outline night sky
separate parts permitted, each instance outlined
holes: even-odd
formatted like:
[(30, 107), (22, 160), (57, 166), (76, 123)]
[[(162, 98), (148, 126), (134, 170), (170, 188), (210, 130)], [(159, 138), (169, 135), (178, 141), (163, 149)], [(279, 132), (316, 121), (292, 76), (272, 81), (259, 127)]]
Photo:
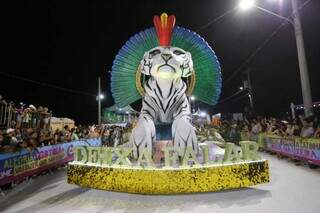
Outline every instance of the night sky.
[[(302, 100), (296, 46), (293, 28), (289, 25), (284, 26), (250, 61), (243, 66), (244, 61), (259, 47), (282, 22), (279, 18), (273, 17), (256, 9), (245, 12), (234, 10), (228, 13), (220, 19), (203, 28), (208, 23), (236, 6), (237, 0), (209, 0), (153, 1), (149, 0), (129, 1), (118, 0), (92, 1), (11, 1), (1, 6), (2, 22), (1, 68), (0, 81), (0, 93), (8, 100), (49, 107), (57, 117), (68, 117), (74, 119), (79, 123), (95, 122), (97, 118), (97, 102), (95, 98), (97, 91), (97, 77), (102, 76), (102, 89), (107, 97), (102, 103), (104, 107), (112, 105), (113, 101), (110, 91), (110, 76), (108, 72), (111, 68), (115, 56), (124, 43), (134, 34), (151, 26), (153, 16), (165, 12), (176, 15), (178, 25), (197, 31), (212, 47), (218, 56), (222, 68), (223, 84), (221, 100), (227, 98), (239, 90), (246, 69), (250, 69), (254, 94), (255, 111), (263, 115), (281, 115), (290, 110), (289, 106), (290, 102), (301, 104)], [(302, 19), (306, 52), (311, 83), (313, 101), (320, 101), (320, 15), (320, 1), (312, 0), (300, 11)], [(239, 94), (215, 107), (201, 106), (212, 112), (241, 112), (250, 99)], [(275, 1), (259, 1), (259, 6), (266, 8), (284, 16), (290, 15), (291, 5), (290, 0), (283, 0), (281, 5)], [(78, 91), (79, 93), (51, 88), (48, 84)], [(17, 76), (35, 81), (31, 82), (14, 78)]]

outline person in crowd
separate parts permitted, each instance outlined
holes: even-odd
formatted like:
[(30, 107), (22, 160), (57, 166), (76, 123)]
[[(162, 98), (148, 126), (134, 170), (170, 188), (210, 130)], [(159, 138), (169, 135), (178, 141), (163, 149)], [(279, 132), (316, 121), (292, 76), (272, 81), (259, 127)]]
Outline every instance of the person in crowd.
[(246, 141), (250, 140), (250, 134), (249, 127), (246, 125), (245, 124), (242, 128), (241, 133), (241, 140)]
[(30, 138), (29, 141), (29, 146), (28, 147), (29, 151), (31, 151), (37, 148), (38, 146), (37, 140), (34, 138)]
[(54, 139), (54, 144), (56, 144), (60, 143), (60, 130), (58, 129), (56, 129), (53, 135)]
[(20, 103), (20, 105), (16, 110), (16, 129), (20, 129), (22, 124), (22, 116), (24, 109), (24, 105), (26, 104)]
[(22, 119), (22, 128), (28, 128), (29, 126), (29, 124), (31, 120), (30, 108), (29, 107), (25, 109), (24, 110), (21, 117)]
[(75, 132), (79, 139), (83, 138), (82, 137), (82, 134), (81, 127), (82, 129), (81, 124), (80, 126), (76, 128)]
[(6, 130), (6, 134), (5, 134), (1, 137), (3, 137), (1, 144), (1, 145), (5, 152), (15, 152), (18, 146), (18, 141), (15, 136), (15, 130), (11, 128), (10, 128)]
[(228, 121), (226, 120), (225, 119), (222, 123), (220, 130), (219, 128), (220, 134), (221, 134), (223, 138), (227, 138), (228, 137), (229, 127), (230, 125)]
[(119, 128), (116, 127), (113, 133), (114, 134), (113, 137), (114, 147), (117, 147), (119, 144)]
[(49, 127), (51, 116), (50, 117), (51, 113), (47, 111), (49, 110), (47, 109), (49, 108), (45, 107), (43, 109), (43, 115), (42, 119), (43, 127), (41, 128), (48, 130), (49, 130)]
[(303, 127), (302, 127), (300, 136), (304, 138), (308, 138), (313, 136), (315, 131), (314, 131), (312, 119), (313, 120), (312, 118), (305, 118), (303, 121)]
[(3, 146), (4, 148), (4, 138), (3, 133), (0, 129), (0, 151), (1, 153)]
[(7, 131), (7, 139), (9, 144), (12, 145), (18, 144), (18, 141), (16, 137), (15, 129), (9, 128)]
[(82, 138), (86, 139), (90, 138), (90, 129), (88, 128), (84, 128), (82, 132)]
[(76, 128), (72, 128), (71, 131), (71, 138), (72, 142), (74, 140), (79, 140), (79, 137), (77, 133)]
[(35, 112), (36, 123), (36, 127), (37, 129), (41, 128), (42, 129), (44, 125), (44, 120), (43, 107), (41, 106), (39, 106)]
[(314, 136), (316, 138), (320, 138), (320, 124), (319, 122), (315, 131)]
[(320, 123), (319, 122), (318, 117), (314, 116), (313, 121), (313, 127), (315, 131), (318, 127)]
[(21, 129), (16, 129), (15, 132), (15, 136), (17, 140), (18, 143), (21, 143), (23, 141), (22, 134), (20, 130)]
[(276, 126), (276, 119), (272, 118), (267, 122), (267, 130), (266, 128), (267, 132), (267, 133), (272, 134), (273, 134), (274, 130), (275, 132)]
[(131, 133), (129, 132), (131, 132), (129, 127), (127, 126), (128, 127), (124, 128), (122, 136), (122, 142), (123, 144), (129, 142), (129, 138)]
[(236, 144), (239, 144), (240, 139), (241, 140), (240, 136), (241, 137), (238, 127), (236, 123), (233, 123), (231, 126), (229, 133), (228, 141), (232, 142)]
[(42, 145), (40, 146), (45, 146), (54, 144), (54, 138), (50, 131), (44, 130), (46, 131), (42, 131), (40, 132), (40, 136), (39, 143)]
[(36, 128), (37, 118), (36, 112), (37, 110), (35, 106), (31, 104), (30, 106), (29, 104), (29, 112), (30, 118), (29, 127)]
[(31, 145), (28, 144), (28, 140), (25, 140), (23, 141), (19, 144), (21, 149), (29, 149), (27, 148)]
[(113, 146), (114, 142), (113, 144), (114, 140), (114, 130), (112, 127), (109, 132), (108, 142), (107, 146), (110, 147), (108, 146)]
[(287, 123), (285, 132), (284, 133), (285, 135), (284, 136), (290, 137), (294, 135), (294, 125), (290, 122), (288, 123)]
[(301, 129), (301, 125), (300, 120), (296, 119), (293, 121), (293, 136), (300, 136)]
[(271, 132), (268, 132), (271, 134), (280, 136), (283, 135), (283, 130), (282, 132), (281, 125), (279, 123), (275, 123), (277, 124), (273, 125), (271, 129), (270, 128)]
[(255, 139), (257, 138), (259, 133), (262, 131), (262, 127), (259, 121), (255, 120), (253, 120), (253, 125), (251, 130), (251, 134), (254, 139)]
[(102, 146), (107, 146), (108, 143), (109, 131), (107, 126), (105, 126), (101, 135), (101, 142)]
[(70, 130), (68, 125), (65, 125), (63, 129), (60, 133), (60, 142), (69, 141), (71, 141), (71, 135)]
[(39, 140), (40, 138), (40, 132), (36, 131), (33, 131), (31, 135), (30, 134), (30, 138), (33, 143), (31, 143), (33, 147), (39, 146), (41, 145)]

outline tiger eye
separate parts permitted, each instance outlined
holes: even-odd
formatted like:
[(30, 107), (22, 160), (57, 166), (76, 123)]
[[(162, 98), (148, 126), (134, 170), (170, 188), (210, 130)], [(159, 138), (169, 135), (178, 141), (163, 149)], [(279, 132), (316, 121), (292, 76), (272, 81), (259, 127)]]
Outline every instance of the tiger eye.
[(149, 53), (152, 57), (153, 56), (160, 54), (162, 52), (158, 49), (156, 49), (152, 51)]
[(185, 54), (185, 53), (179, 50), (175, 50), (172, 52), (176, 55), (181, 55)]

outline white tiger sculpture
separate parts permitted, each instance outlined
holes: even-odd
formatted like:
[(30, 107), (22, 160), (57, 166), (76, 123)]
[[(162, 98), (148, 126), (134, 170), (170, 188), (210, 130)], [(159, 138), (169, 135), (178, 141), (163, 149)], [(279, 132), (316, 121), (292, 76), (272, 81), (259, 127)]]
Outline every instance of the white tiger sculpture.
[(181, 77), (189, 77), (193, 72), (193, 62), (190, 53), (176, 47), (168, 47), (158, 46), (145, 53), (140, 65), (141, 72), (151, 77), (145, 82), (144, 87), (146, 93), (143, 99), (141, 113), (136, 126), (133, 130), (130, 140), (133, 146), (133, 151), (134, 157), (138, 157), (142, 149), (147, 148), (152, 154), (152, 146), (156, 136), (155, 124), (160, 123), (172, 123), (172, 134), (173, 146), (180, 156), (184, 154), (180, 151), (188, 147), (192, 147), (195, 152), (199, 152), (195, 130), (191, 123), (191, 115), (189, 102), (185, 93), (187, 87)]

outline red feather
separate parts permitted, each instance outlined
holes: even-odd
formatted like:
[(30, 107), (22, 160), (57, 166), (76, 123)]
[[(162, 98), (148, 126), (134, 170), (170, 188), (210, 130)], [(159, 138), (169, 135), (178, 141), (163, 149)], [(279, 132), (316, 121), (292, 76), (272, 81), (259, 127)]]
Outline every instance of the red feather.
[(162, 21), (159, 16), (154, 16), (153, 20), (155, 28), (157, 33), (159, 44), (161, 46), (170, 46), (171, 42), (172, 34), (173, 29), (175, 25), (175, 17), (174, 15), (170, 15), (166, 21), (165, 20), (163, 24), (161, 21)]

